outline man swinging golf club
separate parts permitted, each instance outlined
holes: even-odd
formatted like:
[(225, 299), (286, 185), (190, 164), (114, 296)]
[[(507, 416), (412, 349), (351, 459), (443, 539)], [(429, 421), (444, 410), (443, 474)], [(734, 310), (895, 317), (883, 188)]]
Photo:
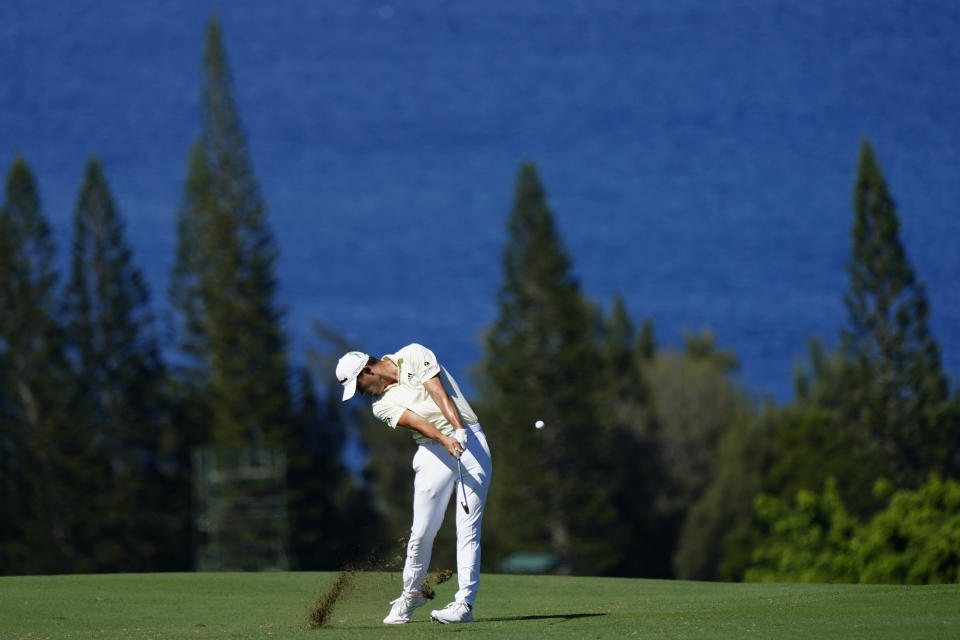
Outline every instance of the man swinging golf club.
[(433, 544), (452, 494), (457, 488), (461, 504), (456, 516), (458, 590), (453, 601), (442, 609), (431, 611), (431, 618), (442, 623), (473, 622), (472, 610), (479, 585), (481, 523), (492, 470), (490, 451), (476, 415), (464, 397), (455, 381), (430, 350), (419, 344), (411, 344), (379, 360), (361, 352), (352, 351), (341, 357), (336, 368), (337, 378), (344, 387), (343, 402), (352, 397), (356, 391), (373, 397), (373, 414), (392, 428), (403, 427), (411, 430), (418, 445), (412, 465), (415, 472), (413, 519), (403, 572), (403, 590), (384, 619), (384, 624), (401, 624), (409, 621), (415, 609), (427, 602), (420, 590), (429, 568)]

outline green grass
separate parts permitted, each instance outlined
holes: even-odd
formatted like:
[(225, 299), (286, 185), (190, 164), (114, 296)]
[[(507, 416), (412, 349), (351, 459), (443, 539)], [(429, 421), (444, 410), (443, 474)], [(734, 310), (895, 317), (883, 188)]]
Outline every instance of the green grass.
[(309, 630), (308, 620), (315, 605), (336, 578), (336, 573), (221, 573), (0, 577), (0, 638), (169, 639), (252, 638), (323, 640), (338, 638), (437, 638), (456, 634), (472, 638), (750, 638), (866, 638), (872, 639), (960, 638), (960, 585), (913, 587), (859, 585), (735, 584), (643, 580), (483, 575), (473, 625), (439, 625), (429, 621), (429, 610), (447, 604), (456, 589), (455, 580), (436, 586), (437, 599), (417, 611), (411, 623), (391, 628), (379, 623), (399, 591), (400, 579), (396, 573), (360, 573), (338, 602), (325, 629)]

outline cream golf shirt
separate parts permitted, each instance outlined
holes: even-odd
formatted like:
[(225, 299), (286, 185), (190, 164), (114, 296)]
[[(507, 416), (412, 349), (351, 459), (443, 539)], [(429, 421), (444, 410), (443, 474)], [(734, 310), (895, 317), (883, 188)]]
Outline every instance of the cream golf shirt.
[[(445, 435), (451, 436), (455, 427), (446, 419), (423, 385), (424, 381), (439, 375), (442, 385), (456, 407), (464, 426), (477, 423), (478, 419), (453, 378), (438, 362), (432, 351), (421, 345), (415, 343), (406, 346), (393, 354), (385, 355), (382, 359), (391, 361), (398, 367), (398, 382), (386, 388), (383, 393), (375, 398), (372, 407), (374, 415), (392, 428), (396, 428), (403, 411), (409, 410), (423, 417)], [(427, 438), (414, 430), (413, 437), (418, 443), (429, 442)]]

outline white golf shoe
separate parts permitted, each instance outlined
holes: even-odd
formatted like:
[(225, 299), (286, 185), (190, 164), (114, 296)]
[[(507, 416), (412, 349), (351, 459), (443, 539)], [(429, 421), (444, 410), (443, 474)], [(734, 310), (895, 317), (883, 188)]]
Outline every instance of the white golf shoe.
[(431, 618), (436, 621), (445, 624), (473, 622), (472, 608), (468, 603), (455, 601), (450, 603), (442, 609), (431, 611)]
[(426, 603), (427, 599), (423, 597), (411, 597), (402, 595), (391, 602), (392, 607), (389, 614), (383, 620), (383, 624), (403, 624), (409, 622), (415, 609)]

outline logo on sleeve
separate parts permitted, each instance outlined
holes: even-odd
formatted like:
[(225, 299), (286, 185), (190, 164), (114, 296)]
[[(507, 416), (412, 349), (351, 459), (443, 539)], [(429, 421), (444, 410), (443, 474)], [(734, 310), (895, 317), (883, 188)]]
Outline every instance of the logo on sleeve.
[(414, 374), (410, 372), (409, 372), (405, 375), (407, 375), (407, 379), (408, 383), (413, 381), (414, 377)]

